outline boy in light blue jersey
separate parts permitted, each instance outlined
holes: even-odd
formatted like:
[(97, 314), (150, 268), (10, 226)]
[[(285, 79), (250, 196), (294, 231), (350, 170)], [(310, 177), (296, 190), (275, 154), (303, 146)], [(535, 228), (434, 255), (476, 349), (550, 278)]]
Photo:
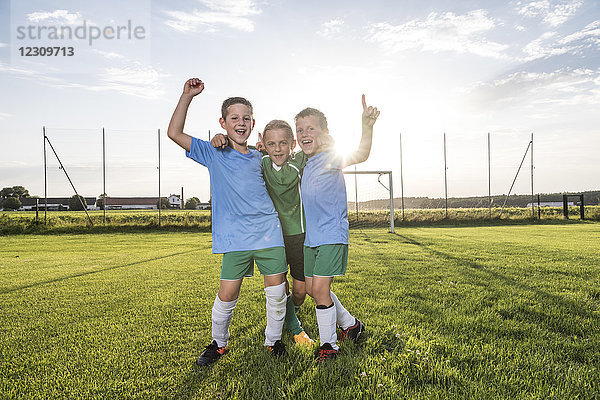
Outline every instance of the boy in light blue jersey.
[[(306, 294), (304, 280), (304, 262), (303, 251), (305, 236), (305, 228), (304, 213), (300, 193), (300, 182), (302, 171), (306, 162), (306, 158), (302, 152), (291, 155), (296, 143), (293, 131), (289, 124), (282, 120), (272, 120), (265, 127), (262, 135), (258, 133), (259, 139), (256, 148), (264, 153), (262, 161), (262, 175), (271, 198), (278, 213), (282, 228), (284, 239), (286, 257), (292, 279), (292, 293), (288, 294), (284, 327), (290, 330), (296, 343), (305, 346), (312, 346), (313, 342), (304, 330), (296, 314), (305, 300)], [(227, 136), (218, 133), (210, 140), (214, 147), (224, 147), (229, 144)]]
[(350, 155), (343, 157), (331, 150), (320, 146), (321, 137), (329, 134), (326, 117), (322, 112), (313, 108), (306, 108), (295, 116), (297, 141), (308, 158), (302, 178), (301, 192), (306, 218), (306, 234), (304, 252), (304, 267), (306, 291), (316, 302), (316, 314), (321, 345), (317, 352), (317, 358), (319, 362), (335, 357), (338, 353), (336, 325), (341, 328), (341, 339), (347, 338), (356, 342), (364, 330), (364, 325), (347, 311), (331, 290), (333, 277), (345, 274), (348, 256), (349, 228), (347, 217), (347, 206), (346, 189), (342, 169), (347, 166), (365, 161), (369, 157), (372, 140), (373, 126), (380, 113), (375, 107), (367, 107), (363, 94), (362, 135), (359, 149)]
[(239, 294), (242, 281), (245, 276), (252, 276), (255, 262), (264, 278), (267, 315), (267, 325), (265, 331), (265, 346), (275, 355), (285, 355), (285, 349), (281, 341), (286, 305), (285, 274), (287, 270), (282, 232), (277, 213), (266, 189), (261, 173), (262, 154), (247, 147), (247, 140), (253, 127), (252, 106), (245, 98), (229, 98), (223, 103), (220, 124), (227, 133), (232, 147), (217, 149), (208, 142), (191, 137), (183, 132), (187, 111), (193, 98), (204, 90), (204, 83), (195, 77), (185, 82), (183, 92), (169, 124), (168, 135), (173, 141), (186, 150), (186, 156), (209, 168), (212, 199), (212, 225), (213, 253), (223, 253), (219, 290), (212, 308), (212, 340), (197, 360), (198, 366), (206, 366), (217, 360), (225, 351), (229, 337), (229, 327)]

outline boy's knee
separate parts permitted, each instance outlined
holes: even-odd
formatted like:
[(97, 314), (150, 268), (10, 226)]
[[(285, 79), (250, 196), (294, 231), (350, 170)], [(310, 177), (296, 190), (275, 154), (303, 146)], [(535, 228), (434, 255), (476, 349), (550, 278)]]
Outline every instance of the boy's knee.
[(222, 301), (225, 302), (230, 302), (238, 299), (239, 295), (239, 291), (230, 290), (226, 290), (220, 289), (217, 294), (218, 298)]
[(293, 286), (292, 288), (292, 292), (293, 296), (298, 298), (302, 297), (303, 299), (307, 293), (305, 286), (301, 287)]

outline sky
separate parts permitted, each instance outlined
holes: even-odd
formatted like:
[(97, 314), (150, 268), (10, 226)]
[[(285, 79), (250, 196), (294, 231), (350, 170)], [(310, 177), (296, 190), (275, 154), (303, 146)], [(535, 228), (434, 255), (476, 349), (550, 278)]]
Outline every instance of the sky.
[[(158, 192), (158, 144), (160, 139), (161, 194), (181, 193), (208, 201), (208, 171), (191, 160), (166, 135), (166, 129), (186, 79), (196, 76), (205, 82), (205, 90), (192, 101), (184, 132), (203, 139), (222, 131), (218, 123), (222, 100), (232, 96), (244, 96), (254, 104), (256, 127), (248, 142), (256, 143), (258, 133), (271, 119), (283, 119), (293, 125), (294, 114), (309, 106), (324, 111), (339, 152), (351, 151), (360, 142), (361, 94), (382, 113), (374, 128), (374, 144), (369, 160), (355, 167), (359, 170), (392, 170), (395, 196), (400, 196), (401, 143), (404, 196), (444, 197), (444, 133), (449, 197), (487, 195), (490, 177), (492, 194), (507, 194), (523, 156), (525, 161), (512, 193), (531, 193), (531, 157), (525, 154), (533, 133), (534, 192), (538, 193), (571, 192), (600, 189), (600, 0), (478, 1), (301, 1), (274, 0), (118, 1), (0, 1), (0, 187), (23, 185), (34, 195), (44, 196), (43, 128), (80, 195), (97, 196), (103, 192), (102, 165), (103, 128), (106, 152), (106, 193), (110, 196), (156, 196)], [(47, 144), (48, 196), (70, 196), (74, 192)], [(26, 56), (27, 47), (57, 47), (61, 53), (51, 56)], [(488, 178), (488, 132), (490, 139), (491, 174)]]

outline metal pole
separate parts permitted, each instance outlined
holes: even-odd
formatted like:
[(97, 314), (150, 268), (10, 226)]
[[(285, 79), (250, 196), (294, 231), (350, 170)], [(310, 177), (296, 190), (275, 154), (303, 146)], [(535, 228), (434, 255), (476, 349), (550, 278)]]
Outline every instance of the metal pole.
[(392, 173), (390, 170), (389, 177), (389, 181), (390, 201), (390, 205), (391, 233), (395, 233), (395, 229), (394, 206), (393, 185)]
[(531, 136), (531, 155), (531, 193), (532, 213), (532, 218), (535, 218), (535, 214), (534, 195), (534, 159), (533, 146), (534, 142), (533, 141), (534, 137), (532, 131)]
[(162, 207), (161, 194), (161, 156), (160, 135), (160, 129), (158, 129), (158, 183), (158, 200), (159, 218), (158, 223), (160, 227), (161, 225), (161, 211)]
[(512, 183), (508, 193), (505, 199), (501, 209), (500, 216), (499, 215), (500, 219), (503, 213), (503, 210), (510, 195), (522, 166), (531, 145), (531, 142), (529, 142), (527, 148), (519, 166), (519, 167)]
[(48, 202), (47, 191), (47, 160), (46, 139), (46, 129), (44, 125), (43, 130), (43, 149), (44, 171), (44, 194), (45, 200), (44, 219), (44, 223), (46, 226), (47, 222), (47, 206)]
[(402, 220), (403, 222), (405, 218), (404, 211), (404, 197), (403, 176), (403, 161), (402, 140), (402, 135), (400, 132), (400, 168), (401, 188), (401, 202), (402, 216)]
[(82, 207), (86, 214), (91, 225), (93, 226), (93, 223), (85, 205), (84, 204), (82, 200), (82, 196), (79, 195), (72, 181), (69, 176), (60, 159), (52, 144), (46, 136), (45, 139), (48, 143), (49, 144), (51, 149), (56, 157), (59, 163), (60, 167), (60, 169), (62, 169), (65, 174), (75, 193)]
[(355, 179), (355, 203), (356, 219), (357, 223), (359, 221), (358, 208), (358, 192), (357, 177), (356, 170), (357, 172), (356, 164), (354, 165), (355, 173), (354, 175)]
[(181, 187), (181, 196), (180, 209), (183, 210), (184, 208), (184, 189), (185, 188)]
[(105, 148), (105, 130), (106, 129), (102, 128), (102, 132), (103, 154), (102, 158), (103, 166), (103, 219), (103, 223), (106, 224), (106, 169)]
[(489, 209), (489, 213), (490, 221), (492, 218), (492, 208), (491, 187), (491, 153), (490, 134), (488, 131), (488, 139), (487, 143), (488, 147), (488, 191)]
[(445, 188), (445, 214), (446, 220), (448, 217), (448, 201), (447, 180), (447, 167), (446, 146), (446, 135), (444, 132), (444, 168)]

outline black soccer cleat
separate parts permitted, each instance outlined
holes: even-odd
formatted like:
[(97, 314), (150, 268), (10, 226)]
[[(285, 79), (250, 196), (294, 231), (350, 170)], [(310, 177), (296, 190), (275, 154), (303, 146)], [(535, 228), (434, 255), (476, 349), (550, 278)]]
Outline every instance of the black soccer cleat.
[(196, 363), (199, 367), (207, 366), (218, 360), (226, 351), (226, 347), (218, 347), (217, 343), (213, 339), (213, 342), (206, 347), (197, 360)]
[(316, 361), (319, 363), (324, 362), (322, 361), (330, 360), (334, 358), (338, 355), (339, 351), (332, 348), (331, 344), (327, 343), (325, 343), (318, 348), (316, 354)]
[(285, 356), (287, 353), (285, 349), (285, 347), (281, 340), (277, 340), (272, 346), (266, 346), (273, 356)]
[(355, 318), (355, 324), (347, 329), (341, 329), (340, 336), (340, 340), (348, 339), (354, 341), (352, 342), (357, 343), (362, 333), (364, 332), (365, 328), (364, 324), (362, 322)]

